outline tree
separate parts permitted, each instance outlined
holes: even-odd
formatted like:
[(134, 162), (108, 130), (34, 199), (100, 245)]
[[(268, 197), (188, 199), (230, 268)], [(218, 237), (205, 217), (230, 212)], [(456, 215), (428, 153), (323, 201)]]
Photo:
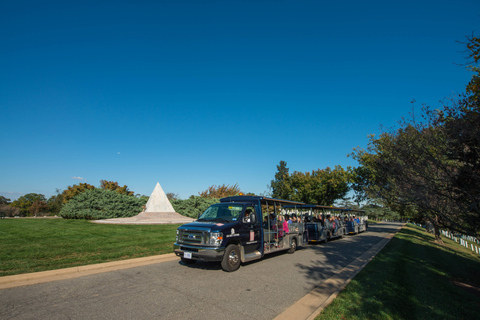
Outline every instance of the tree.
[(121, 194), (130, 195), (134, 195), (134, 192), (127, 189), (129, 188), (125, 185), (122, 187), (119, 186), (118, 182), (103, 180), (100, 181), (101, 185), (100, 188), (106, 190), (111, 190)]
[(9, 199), (3, 196), (0, 196), (0, 204), (2, 204), (7, 205), (11, 203), (11, 199)]
[(62, 200), (64, 204), (68, 203), (69, 201), (77, 195), (88, 190), (94, 190), (95, 186), (85, 183), (80, 183), (77, 185), (70, 186), (65, 190), (63, 192), (63, 200)]
[(51, 196), (47, 201), (48, 206), (49, 208), (49, 212), (53, 215), (58, 215), (60, 212), (63, 205), (63, 197), (64, 197), (63, 193), (61, 193), (59, 189), (56, 189), (56, 195)]
[[(424, 105), (420, 119), (412, 112), (410, 118), (400, 120), (398, 129), (383, 133), (377, 138), (371, 137), (368, 150), (358, 149), (354, 150), (354, 156), (365, 169), (363, 178), (369, 181), (362, 186), (369, 195), (378, 196), (399, 212), (403, 214), (408, 214), (415, 218), (421, 217), (433, 224), (437, 241), (441, 241), (439, 229), (441, 227), (474, 236), (480, 239), (480, 79), (480, 69), (474, 65), (468, 68), (476, 73), (467, 86), (464, 94), (452, 99), (438, 111)], [(473, 63), (479, 64), (480, 40), (471, 36), (467, 45), (468, 58), (473, 58)]]
[(291, 184), (289, 170), (285, 161), (280, 161), (279, 165), (277, 165), (277, 171), (275, 174), (275, 179), (271, 181), (270, 186), (272, 190), (272, 198), (275, 198), (289, 200), (292, 198), (294, 192)]
[(16, 200), (11, 203), (11, 206), (18, 208), (23, 216), (28, 216), (30, 213), (29, 209), (35, 201), (38, 201), (45, 202), (46, 200), (45, 196), (42, 194), (33, 193), (29, 193), (20, 197)]
[(168, 199), (168, 200), (172, 201), (170, 200), (175, 200), (180, 199), (179, 195), (174, 193), (166, 193), (166, 195)]
[(44, 214), (48, 213), (48, 208), (49, 208), (46, 202), (44, 201), (38, 201), (38, 200), (33, 202), (29, 209), (29, 211), (32, 216), (36, 216), (42, 213)]
[(216, 199), (220, 198), (233, 196), (238, 195), (241, 191), (237, 183), (232, 186), (223, 184), (224, 185), (217, 185), (219, 186), (213, 185), (209, 187), (208, 188), (208, 189), (202, 192), (199, 192), (199, 195), (204, 198), (216, 198)]
[(1, 204), (0, 205), (0, 215), (3, 215), (7, 217), (11, 217), (20, 216), (21, 214), (20, 209), (12, 206), (11, 205)]
[(337, 165), (333, 170), (329, 167), (325, 169), (319, 169), (304, 173), (295, 171), (290, 178), (290, 182), (294, 193), (292, 200), (304, 202), (309, 204), (332, 205), (336, 200), (345, 198), (350, 188), (349, 184), (350, 180), (350, 172)]

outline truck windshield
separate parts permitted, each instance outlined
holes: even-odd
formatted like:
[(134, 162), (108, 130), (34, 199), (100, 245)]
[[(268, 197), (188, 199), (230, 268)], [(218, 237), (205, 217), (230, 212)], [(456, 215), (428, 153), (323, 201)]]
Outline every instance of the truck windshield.
[(243, 205), (222, 204), (216, 204), (211, 206), (199, 217), (198, 221), (210, 221), (227, 222), (238, 221), (243, 209)]

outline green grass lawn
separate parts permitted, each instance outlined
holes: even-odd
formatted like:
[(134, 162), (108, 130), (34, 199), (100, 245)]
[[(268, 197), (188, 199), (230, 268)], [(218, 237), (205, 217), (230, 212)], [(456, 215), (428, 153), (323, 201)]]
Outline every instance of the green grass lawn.
[(167, 253), (171, 253), (178, 225), (113, 225), (97, 224), (82, 220), (46, 219), (0, 219), (0, 276), (10, 275), (56, 269), (104, 262), (128, 259)]
[(349, 284), (327, 308), (318, 316), (315, 320), (333, 319), (478, 319), (480, 314), (480, 256), (448, 239), (444, 239), (445, 245), (436, 244), (432, 235), (425, 232), (420, 228), (412, 225), (408, 225), (401, 230), (397, 234), (385, 247)]

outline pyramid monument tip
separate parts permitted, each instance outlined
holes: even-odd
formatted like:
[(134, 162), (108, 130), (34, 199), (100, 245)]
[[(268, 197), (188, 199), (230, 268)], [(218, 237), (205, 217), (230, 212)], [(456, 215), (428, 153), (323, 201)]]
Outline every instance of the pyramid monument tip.
[(145, 212), (175, 212), (174, 208), (173, 207), (168, 199), (159, 182), (158, 181), (148, 201), (147, 202)]

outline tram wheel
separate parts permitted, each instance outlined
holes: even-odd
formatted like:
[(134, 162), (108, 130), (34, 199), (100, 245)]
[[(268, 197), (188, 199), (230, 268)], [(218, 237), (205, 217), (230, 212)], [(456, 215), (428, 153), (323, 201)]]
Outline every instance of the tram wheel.
[(229, 244), (226, 249), (224, 256), (221, 263), (221, 266), (224, 271), (231, 272), (236, 271), (240, 266), (241, 261), (240, 258), (240, 250), (238, 246), (233, 244)]
[(292, 254), (296, 251), (297, 243), (296, 239), (294, 238), (293, 237), (290, 244), (290, 248), (288, 252), (288, 253)]

